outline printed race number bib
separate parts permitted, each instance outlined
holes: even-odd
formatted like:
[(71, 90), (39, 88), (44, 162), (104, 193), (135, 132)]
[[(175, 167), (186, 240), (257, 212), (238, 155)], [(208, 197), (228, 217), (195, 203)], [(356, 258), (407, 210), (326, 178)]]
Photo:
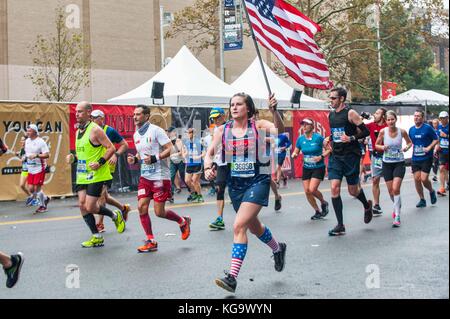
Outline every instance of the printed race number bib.
[(449, 140), (447, 139), (441, 139), (440, 142), (440, 147), (443, 148), (448, 149), (449, 147)]
[(388, 161), (400, 161), (404, 159), (403, 153), (402, 153), (401, 149), (397, 148), (388, 148), (385, 152), (385, 159)]
[(156, 172), (156, 168), (154, 164), (146, 164), (142, 162), (141, 165), (141, 175), (143, 175), (147, 176)]
[(304, 160), (304, 167), (309, 168), (315, 168), (317, 164), (317, 162), (313, 159), (317, 156), (311, 155), (304, 155), (303, 162)]
[(254, 177), (256, 173), (255, 170), (255, 163), (249, 162), (238, 162), (236, 163), (232, 163), (231, 168), (231, 176), (234, 177), (247, 178)]
[(86, 161), (84, 160), (78, 160), (77, 167), (77, 173), (82, 174), (86, 174), (87, 172), (87, 168)]
[(342, 137), (345, 133), (345, 128), (341, 127), (343, 128), (333, 128), (331, 129), (332, 133), (333, 141), (335, 143), (342, 143)]
[(423, 146), (419, 145), (415, 145), (414, 148), (414, 156), (419, 156), (417, 157), (424, 156), (426, 155), (425, 148)]
[(378, 169), (382, 169), (382, 157), (375, 157), (375, 155), (373, 159), (374, 161), (374, 167)]

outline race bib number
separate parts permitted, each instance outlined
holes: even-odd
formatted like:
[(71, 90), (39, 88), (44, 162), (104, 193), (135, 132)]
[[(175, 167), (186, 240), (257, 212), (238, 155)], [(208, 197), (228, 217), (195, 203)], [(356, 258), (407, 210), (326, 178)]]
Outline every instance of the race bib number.
[(86, 174), (87, 172), (87, 168), (86, 161), (84, 160), (78, 160), (77, 167), (77, 173), (80, 174)]
[(417, 157), (424, 156), (426, 155), (425, 148), (423, 146), (419, 145), (415, 145), (414, 148), (414, 156), (419, 156)]
[(304, 167), (307, 168), (315, 168), (317, 164), (314, 158), (317, 156), (311, 155), (304, 155), (304, 160), (303, 158), (304, 163)]
[(380, 157), (375, 157), (373, 158), (374, 162), (374, 167), (378, 169), (382, 169), (382, 158)]
[(147, 176), (156, 172), (156, 168), (154, 164), (150, 164), (141, 163), (141, 175)]
[(231, 168), (231, 176), (234, 177), (247, 178), (254, 177), (256, 173), (255, 170), (255, 163), (249, 162), (239, 162), (237, 163), (232, 163)]
[(441, 139), (440, 142), (440, 147), (443, 148), (448, 149), (449, 147), (449, 140), (447, 139)]
[(386, 162), (387, 161), (399, 161), (403, 160), (403, 154), (400, 148), (388, 148), (385, 152), (384, 154)]
[(333, 128), (331, 129), (332, 133), (333, 141), (335, 143), (342, 143), (342, 137), (345, 133), (345, 128), (341, 127), (343, 128)]

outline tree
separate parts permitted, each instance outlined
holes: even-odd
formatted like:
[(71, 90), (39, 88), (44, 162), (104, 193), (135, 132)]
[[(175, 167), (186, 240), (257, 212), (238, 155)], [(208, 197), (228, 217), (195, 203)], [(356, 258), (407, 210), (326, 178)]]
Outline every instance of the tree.
[[(395, 82), (399, 84), (398, 90), (401, 92), (411, 89), (432, 89), (436, 91), (445, 92), (444, 86), (448, 81), (446, 75), (433, 68), (434, 59), (431, 47), (436, 41), (432, 35), (429, 25), (436, 15), (433, 16), (425, 11), (418, 14), (417, 11), (404, 6), (400, 1), (390, 1), (385, 7), (382, 18), (383, 20), (382, 34), (388, 34), (399, 27), (399, 25), (405, 25), (409, 27), (400, 35), (383, 42), (382, 58), (383, 64), (383, 79)], [(395, 19), (388, 19), (395, 13)], [(446, 17), (442, 14), (441, 18), (445, 21)], [(433, 1), (430, 1), (430, 7), (433, 7)], [(434, 8), (433, 12), (438, 10)]]
[(220, 37), (219, 30), (219, 15), (218, 11), (219, 5), (219, 0), (196, 0), (193, 5), (185, 8), (175, 14), (169, 30), (165, 33), (165, 38), (173, 38), (182, 34), (186, 35), (188, 46), (197, 54), (206, 49), (212, 47), (216, 50), (218, 50)]
[[(357, 100), (379, 100), (379, 79), (377, 39), (376, 27), (377, 15), (375, 11), (377, 0), (286, 0), (314, 21), (321, 25), (322, 30), (314, 38), (325, 55), (330, 71), (331, 79), (338, 85), (343, 85), (351, 90), (353, 98)], [(430, 50), (426, 47), (432, 45), (429, 27), (432, 22), (441, 21), (443, 25), (448, 25), (448, 19), (443, 10), (442, 0), (393, 0), (385, 1), (379, 0), (381, 8), (381, 41), (383, 60), (382, 78), (389, 81), (396, 81), (401, 74), (405, 77), (398, 82), (403, 86), (407, 77), (418, 78), (431, 66)], [(177, 13), (174, 24), (166, 36), (172, 37), (186, 32), (191, 46), (197, 53), (211, 46), (218, 47), (218, 0), (197, 0), (194, 4)], [(280, 75), (288, 77), (281, 63), (275, 61), (271, 67)], [(313, 89), (305, 88), (305, 94), (314, 95)], [(412, 66), (416, 64), (416, 71)]]
[(84, 43), (82, 32), (71, 31), (65, 26), (66, 16), (62, 7), (58, 7), (55, 11), (55, 18), (56, 34), (47, 36), (38, 35), (36, 41), (30, 48), (29, 53), (32, 59), (34, 66), (29, 74), (24, 77), (31, 80), (37, 91), (37, 99), (43, 97), (50, 101), (70, 101), (77, 96), (82, 89), (90, 84), (90, 75), (91, 63), (89, 51), (89, 46)]

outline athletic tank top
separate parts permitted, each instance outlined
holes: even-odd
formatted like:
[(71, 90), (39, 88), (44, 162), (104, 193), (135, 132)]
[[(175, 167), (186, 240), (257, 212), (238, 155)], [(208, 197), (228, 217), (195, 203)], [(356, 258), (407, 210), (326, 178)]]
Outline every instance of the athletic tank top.
[(173, 139), (175, 140), (171, 140), (172, 144), (174, 148), (174, 152), (170, 157), (171, 161), (175, 164), (180, 164), (184, 159), (181, 154), (177, 155), (174, 154), (179, 153), (181, 153), (181, 150), (178, 148), (177, 143), (178, 139)]
[(249, 120), (246, 134), (240, 138), (235, 137), (232, 133), (232, 129), (235, 121), (230, 121), (225, 124), (222, 140), (222, 161), (229, 163), (231, 175), (232, 178), (251, 178), (263, 174), (259, 168), (268, 164), (262, 164), (259, 158), (259, 154), (261, 150), (259, 150), (258, 133), (255, 122), (254, 120)]
[(404, 157), (404, 153), (402, 151), (402, 145), (403, 137), (402, 139), (401, 129), (397, 128), (397, 134), (395, 138), (392, 138), (389, 134), (389, 128), (384, 128), (384, 144), (387, 148), (383, 155), (383, 161), (387, 163), (394, 163), (401, 162), (405, 161)]
[(89, 166), (89, 164), (96, 162), (106, 153), (106, 149), (103, 145), (93, 146), (90, 140), (90, 134), (93, 128), (98, 125), (92, 122), (91, 122), (81, 137), (78, 129), (76, 133), (76, 152), (78, 160), (77, 167), (77, 175), (76, 184), (91, 184), (111, 180), (112, 178), (109, 166), (107, 164), (103, 165), (96, 171), (92, 170)]
[(343, 156), (351, 154), (361, 155), (361, 149), (358, 141), (353, 141), (349, 143), (343, 143), (341, 139), (342, 136), (345, 132), (345, 135), (350, 136), (357, 134), (357, 126), (348, 121), (348, 114), (351, 109), (347, 105), (343, 110), (338, 113), (334, 111), (329, 114), (329, 121), (331, 130), (332, 146), (332, 155)]

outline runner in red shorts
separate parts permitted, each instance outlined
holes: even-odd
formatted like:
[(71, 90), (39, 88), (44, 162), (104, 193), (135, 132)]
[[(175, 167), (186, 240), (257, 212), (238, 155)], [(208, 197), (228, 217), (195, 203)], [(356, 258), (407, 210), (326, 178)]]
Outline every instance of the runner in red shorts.
[(181, 217), (171, 210), (165, 210), (165, 202), (171, 198), (171, 186), (169, 164), (168, 160), (172, 149), (172, 144), (170, 140), (163, 129), (149, 122), (150, 110), (146, 105), (138, 105), (134, 112), (134, 120), (137, 130), (134, 135), (134, 141), (137, 153), (136, 156), (128, 154), (128, 162), (130, 165), (140, 163), (141, 176), (139, 181), (138, 192), (138, 209), (140, 216), (141, 223), (146, 234), (147, 238), (144, 245), (138, 248), (139, 253), (151, 252), (157, 250), (157, 244), (153, 235), (150, 217), (148, 211), (151, 200), (154, 199), (154, 209), (155, 213), (158, 217), (167, 219), (178, 223), (180, 227), (182, 235), (182, 239), (185, 240), (190, 236), (190, 228), (191, 218), (187, 216)]
[(28, 178), (27, 182), (29, 186), (29, 190), (34, 199), (38, 198), (40, 202), (40, 207), (34, 212), (39, 213), (47, 212), (47, 206), (50, 200), (50, 198), (43, 193), (42, 188), (45, 179), (46, 159), (49, 158), (49, 149), (46, 142), (41, 138), (39, 136), (38, 127), (32, 123), (27, 129), (27, 134), (29, 138), (25, 140), (25, 155), (27, 159), (28, 174)]

